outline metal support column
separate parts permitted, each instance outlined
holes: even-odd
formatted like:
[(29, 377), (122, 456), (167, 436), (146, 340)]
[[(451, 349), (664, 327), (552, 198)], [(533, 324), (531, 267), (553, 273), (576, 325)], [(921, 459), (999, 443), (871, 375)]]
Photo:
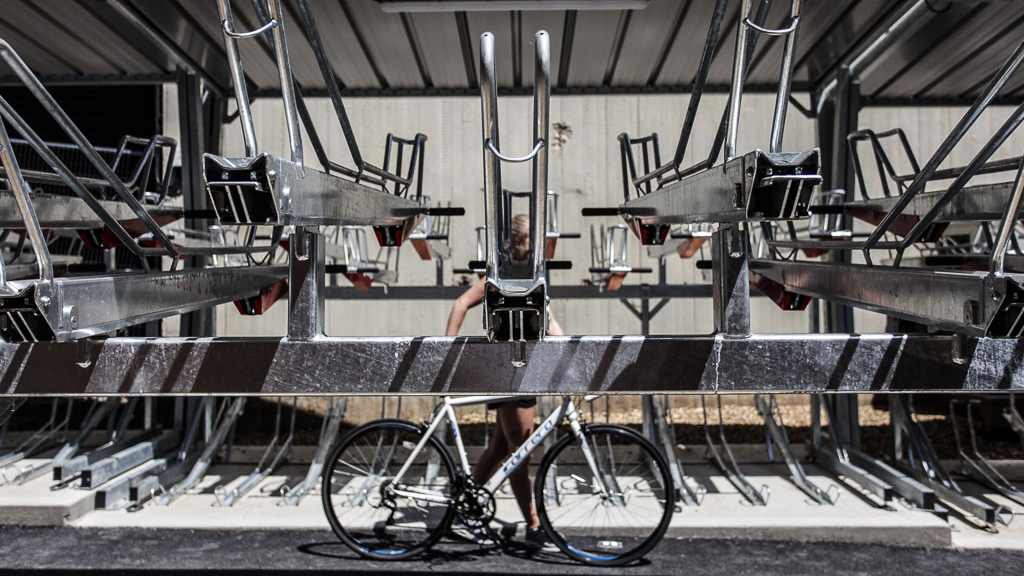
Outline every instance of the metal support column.
[(289, 305), (288, 338), (294, 340), (311, 340), (324, 335), (325, 302), (324, 295), (325, 273), (325, 239), (323, 235), (310, 231), (304, 227), (297, 227), (291, 238), (289, 246)]
[[(860, 81), (853, 74), (849, 66), (844, 66), (838, 70), (836, 88), (830, 94), (830, 98), (821, 109), (817, 120), (819, 143), (823, 151), (822, 173), (823, 179), (823, 189), (841, 189), (846, 191), (845, 201), (853, 201), (855, 188), (855, 172), (851, 164), (847, 138), (848, 134), (857, 130), (860, 104)], [(849, 448), (860, 449), (860, 438), (858, 412), (858, 399), (856, 395), (836, 397), (834, 401), (836, 421), (831, 423), (846, 441)], [(855, 328), (852, 307), (823, 301), (824, 328), (826, 332), (853, 333)], [(851, 253), (847, 251), (832, 251), (832, 262), (839, 264), (850, 264)], [(849, 215), (843, 215), (842, 229), (850, 229), (852, 225)]]
[(712, 240), (713, 284), (713, 300), (715, 315), (715, 331), (730, 336), (744, 337), (750, 335), (750, 304), (748, 259), (749, 255), (749, 243), (746, 231), (734, 224), (721, 226), (714, 234)]
[[(200, 79), (195, 73), (179, 68), (177, 84), (181, 154), (181, 179), (185, 212), (205, 209), (206, 205), (206, 193), (202, 170), (202, 155), (211, 144), (218, 145), (219, 143), (203, 142), (204, 123)], [(180, 335), (194, 337), (209, 336), (213, 334), (213, 308), (209, 307), (182, 315), (180, 319)], [(205, 219), (185, 218), (185, 228), (195, 230), (207, 230), (208, 223)], [(203, 268), (203, 256), (189, 256), (185, 263), (185, 268)], [(214, 123), (219, 123), (219, 119), (215, 119)]]

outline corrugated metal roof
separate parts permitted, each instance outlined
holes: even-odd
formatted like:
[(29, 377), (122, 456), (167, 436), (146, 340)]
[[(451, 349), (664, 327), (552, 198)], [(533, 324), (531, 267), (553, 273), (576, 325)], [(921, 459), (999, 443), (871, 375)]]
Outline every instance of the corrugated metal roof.
[[(551, 35), (553, 84), (556, 92), (630, 92), (686, 90), (695, 73), (713, 6), (711, 0), (652, 0), (644, 10), (411, 13), (385, 13), (376, 0), (310, 0), (336, 78), (346, 92), (371, 94), (472, 93), (476, 89), (478, 38), (483, 31), (495, 32), (500, 87), (507, 90), (526, 89), (532, 82), (532, 38), (535, 30), (546, 29)], [(54, 83), (158, 81), (174, 74), (175, 59), (135, 27), (106, 0), (5, 0), (0, 20), (0, 38), (7, 40), (39, 75)], [(926, 21), (892, 45), (882, 64), (870, 70), (861, 83), (865, 101), (925, 99), (952, 101), (972, 98), (1024, 35), (1024, 2), (955, 2), (940, 12), (928, 13)], [(797, 54), (795, 80), (798, 91), (822, 84), (853, 48), (878, 31), (879, 23), (904, 4), (890, 0), (814, 0), (806, 2)], [(223, 88), (231, 85), (214, 0), (116, 0), (131, 8)], [(324, 86), (292, 0), (285, 0), (285, 20), (295, 77), (305, 91), (315, 93)], [(246, 75), (257, 93), (277, 90), (277, 78), (270, 49), (262, 40), (240, 41)], [(734, 0), (728, 8), (708, 82), (711, 89), (723, 90), (729, 83), (740, 1)], [(769, 89), (776, 83), (783, 39), (762, 36), (750, 67), (748, 83), (752, 90)], [(232, 0), (238, 28), (255, 28), (256, 18), (249, 0)], [(788, 1), (775, 1), (767, 19), (768, 26), (781, 26), (788, 16)], [(1015, 100), (1024, 96), (1024, 73), (1002, 95)]]

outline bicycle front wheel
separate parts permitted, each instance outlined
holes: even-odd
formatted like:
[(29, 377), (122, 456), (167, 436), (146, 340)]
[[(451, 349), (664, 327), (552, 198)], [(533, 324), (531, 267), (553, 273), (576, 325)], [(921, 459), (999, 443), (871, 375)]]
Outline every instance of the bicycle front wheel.
[(650, 442), (633, 430), (617, 425), (584, 425), (582, 443), (572, 434), (564, 437), (546, 454), (538, 470), (535, 482), (535, 499), (542, 524), (551, 539), (563, 552), (581, 562), (600, 565), (621, 565), (643, 556), (661, 540), (667, 530), (674, 507), (674, 490), (668, 466), (664, 458)]
[[(375, 559), (394, 560), (406, 558), (429, 548), (446, 532), (452, 521), (455, 510), (451, 500), (457, 492), (455, 469), (450, 453), (436, 437), (431, 437), (416, 456), (412, 458), (412, 451), (423, 437), (423, 430), (411, 422), (400, 420), (378, 420), (357, 428), (346, 436), (333, 451), (323, 475), (322, 500), (329, 523), (340, 540), (361, 555)], [(398, 483), (394, 483), (395, 476), (408, 460), (410, 466)]]

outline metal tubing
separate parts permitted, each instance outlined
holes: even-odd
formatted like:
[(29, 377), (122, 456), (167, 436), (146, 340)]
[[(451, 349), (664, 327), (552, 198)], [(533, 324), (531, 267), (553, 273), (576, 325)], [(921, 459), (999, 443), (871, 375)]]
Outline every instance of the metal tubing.
[(766, 428), (772, 441), (782, 454), (791, 474), (791, 482), (820, 504), (834, 505), (836, 500), (827, 490), (823, 490), (811, 481), (800, 462), (793, 453), (781, 415), (775, 395), (769, 395), (767, 402), (762, 395), (755, 395), (755, 404), (764, 419)]
[(237, 45), (237, 40), (226, 32), (228, 28), (234, 29), (234, 23), (229, 0), (217, 0), (218, 10), (225, 41), (224, 41), (231, 73), (237, 107), (246, 150), (246, 156), (256, 156), (259, 152), (243, 68)]
[[(487, 32), (481, 35), (480, 44), (480, 81), (483, 135), (485, 150), (491, 146), (500, 147), (500, 138), (497, 104), (497, 84), (494, 64), (494, 38), (493, 33)], [(500, 257), (500, 248), (495, 232), (498, 228), (498, 220), (501, 203), (500, 158), (486, 152), (483, 154), (484, 168), (485, 225), (488, 232), (486, 246), (488, 277), (495, 270)]]
[(999, 128), (965, 168), (943, 193), (927, 214), (918, 221), (913, 228), (903, 239), (900, 245), (901, 249), (908, 247), (919, 239), (950, 200), (957, 194), (996, 151), (1024, 121), (1024, 104), (1021, 104)]
[[(930, 0), (908, 0), (904, 2), (905, 10), (898, 10), (893, 12), (895, 19), (887, 24), (883, 24), (885, 30), (869, 44), (859, 51), (854, 53), (853, 58), (840, 64), (836, 69), (841, 69), (844, 65), (848, 67), (851, 77), (856, 78), (861, 77), (868, 67), (873, 65), (878, 59), (897, 39), (906, 38), (911, 29), (928, 21), (927, 14), (933, 10)], [(838, 85), (838, 78), (832, 78), (824, 88), (818, 98), (816, 109), (820, 113), (824, 105)]]
[(281, 0), (269, 0), (270, 15), (272, 20), (279, 23), (272, 30), (280, 84), (285, 111), (285, 117), (289, 140), (291, 160), (299, 165), (303, 164), (302, 140), (299, 125), (299, 121), (296, 103), (295, 87), (284, 28), (284, 23), (281, 17)]
[(219, 486), (214, 490), (218, 506), (231, 506), (251, 490), (289, 458), (292, 449), (297, 408), (297, 397), (293, 397), (291, 423), (288, 435), (283, 441), (279, 441), (283, 398), (279, 397), (275, 422), (275, 432), (259, 462), (253, 471), (237, 486), (229, 492), (225, 490), (224, 485)]
[(297, 227), (291, 238), (289, 245), (289, 291), (288, 338), (295, 340), (311, 340), (323, 336), (325, 328), (325, 300), (324, 296), (325, 278), (325, 237), (321, 234), (310, 232), (304, 227)]
[(27, 123), (10, 105), (6, 100), (0, 97), (0, 112), (6, 120), (10, 122), (21, 135), (72, 191), (93, 210), (122, 243), (126, 248), (132, 251), (146, 266), (146, 260), (143, 256), (144, 250), (137, 245), (116, 219), (109, 214), (81, 182)]
[[(737, 25), (737, 37), (732, 76), (732, 84), (730, 92), (727, 135), (726, 144), (726, 161), (733, 159), (736, 155), (738, 136), (738, 128), (743, 84), (745, 79), (747, 62), (746, 49), (748, 34), (746, 25)], [(749, 18), (751, 0), (743, 0), (740, 17), (745, 20)]]
[(33, 96), (38, 101), (51, 117), (79, 148), (89, 162), (108, 182), (120, 199), (129, 205), (138, 218), (142, 221), (161, 245), (172, 255), (180, 254), (170, 239), (114, 172), (71, 119), (7, 42), (0, 40), (0, 55), (19, 78)]
[(1011, 197), (1007, 203), (1006, 210), (1001, 220), (996, 242), (993, 246), (989, 269), (992, 276), (997, 277), (1003, 276), (1006, 252), (1010, 238), (1013, 233), (1021, 206), (1021, 201), (1024, 196), (1024, 160), (1022, 160), (1014, 181)]
[[(535, 278), (544, 274), (547, 217), (548, 163), (549, 148), (545, 145), (549, 142), (550, 68), (550, 39), (548, 33), (542, 30), (535, 33), (534, 126), (533, 134), (535, 143), (544, 147), (537, 154), (533, 167), (533, 182), (531, 236), (531, 245), (533, 252)], [(545, 314), (545, 327), (547, 322)]]
[(717, 0), (698, 69), (695, 75), (686, 114), (680, 136), (672, 163), (677, 170), (683, 160), (692, 130), (696, 115), (710, 69), (711, 64), (718, 41), (719, 32), (729, 0)]
[[(14, 413), (19, 408), (23, 405), (27, 398), (10, 398), (8, 399), (3, 399), (3, 408), (0, 412), (0, 427), (4, 427), (7, 423), (9, 419)], [(2, 446), (3, 432), (7, 428), (0, 428), (0, 444)]]
[(323, 422), (316, 452), (305, 477), (298, 485), (293, 488), (286, 490), (283, 500), (284, 504), (290, 506), (297, 506), (302, 499), (317, 482), (326, 463), (327, 456), (336, 438), (341, 421), (345, 414), (347, 406), (347, 398), (343, 397), (338, 399), (331, 398), (328, 410)]
[(769, 492), (768, 487), (764, 486), (759, 490), (750, 483), (742, 472), (732, 453), (729, 445), (725, 439), (721, 405), (721, 396), (717, 396), (719, 421), (718, 426), (718, 431), (720, 446), (716, 446), (712, 441), (710, 430), (707, 419), (705, 396), (701, 395), (702, 410), (704, 419), (704, 430), (708, 455), (720, 470), (726, 475), (729, 480), (750, 503), (755, 506), (767, 506)]
[(207, 442), (206, 446), (187, 477), (162, 493), (157, 499), (157, 505), (168, 505), (176, 498), (197, 484), (205, 474), (215, 454), (223, 443), (233, 424), (244, 407), (246, 400), (245, 396), (237, 398), (226, 398), (222, 401), (228, 405), (227, 409), (222, 408), (223, 415), (216, 429)]
[(206, 70), (202, 68), (185, 52), (176, 44), (170, 41), (132, 6), (121, 0), (107, 0), (107, 3), (133, 26), (157, 46), (179, 66), (198, 75), (209, 88), (219, 96), (223, 95), (223, 88), (220, 83), (211, 76)]
[(938, 168), (983, 112), (1024, 61), (1024, 41), (1016, 46), (1016, 48), (984, 90), (941, 144), (909, 186), (896, 205), (882, 220), (864, 243), (864, 249), (869, 250), (882, 238), (896, 220), (906, 205), (922, 190)]
[[(787, 36), (781, 68), (779, 85), (773, 118), (770, 141), (770, 152), (777, 153), (782, 151), (783, 136), (786, 117), (791, 90), (793, 70), (801, 10), (802, 0), (791, 0), (791, 27), (783, 33)], [(752, 23), (746, 22), (745, 23), (765, 34), (765, 30)]]
[[(543, 339), (548, 326), (545, 261), (548, 166), (548, 133), (550, 90), (550, 41), (547, 32), (539, 31), (535, 36), (535, 59), (533, 152), (522, 158), (504, 157), (500, 153), (493, 35), (487, 31), (480, 38), (481, 106), (482, 116), (486, 222), (488, 235), (485, 298), (485, 327), (491, 340), (523, 341)], [(525, 197), (529, 204), (530, 231), (529, 262), (517, 254), (512, 235), (512, 199), (516, 197)], [(532, 187), (529, 193), (505, 191), (501, 184), (501, 161), (523, 161), (532, 159)], [(522, 362), (518, 354), (512, 362)]]
[[(31, 202), (28, 197), (30, 188), (25, 180), (11, 148), (11, 142), (3, 120), (0, 118), (0, 157), (7, 172), (7, 179), (16, 199), (19, 211), (25, 224), (25, 228), (31, 242), (36, 257), (39, 279), (44, 282), (51, 282), (54, 276), (53, 264), (36, 215)], [(0, 289), (8, 290), (6, 278), (2, 278), (3, 282)]]
[(317, 64), (344, 135), (353, 162), (360, 170), (363, 165), (363, 159), (342, 99), (337, 80), (328, 62), (324, 51), (323, 44), (310, 9), (307, 0), (294, 0)]

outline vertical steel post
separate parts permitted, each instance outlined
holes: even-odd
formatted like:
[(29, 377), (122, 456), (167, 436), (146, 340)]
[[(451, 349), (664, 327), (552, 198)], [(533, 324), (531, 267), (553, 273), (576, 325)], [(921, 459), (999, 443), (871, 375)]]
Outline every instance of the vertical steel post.
[(738, 226), (730, 224), (721, 226), (712, 236), (713, 285), (713, 301), (715, 316), (715, 331), (730, 336), (747, 337), (750, 333), (749, 254), (749, 243), (746, 231)]
[[(179, 125), (181, 153), (181, 178), (183, 193), (183, 201), (186, 212), (203, 209), (207, 205), (205, 185), (202, 170), (202, 154), (206, 151), (214, 151), (220, 142), (203, 142), (203, 135), (209, 133), (204, 129), (207, 125), (203, 112), (200, 80), (195, 73), (179, 68), (177, 78), (177, 89), (179, 113)], [(213, 335), (214, 308), (207, 308), (202, 310), (189, 313), (181, 316), (179, 332), (181, 336), (198, 337)], [(207, 230), (208, 220), (190, 217), (185, 219), (186, 228), (194, 230)], [(185, 268), (201, 268), (204, 264), (202, 256), (191, 256), (186, 259)], [(209, 122), (218, 125), (221, 119), (211, 117)]]
[(294, 340), (310, 340), (324, 335), (325, 301), (324, 293), (325, 275), (325, 239), (323, 235), (309, 231), (303, 227), (297, 227), (289, 242), (289, 304), (288, 337)]
[[(854, 201), (855, 183), (855, 174), (849, 154), (847, 135), (857, 130), (860, 101), (860, 80), (853, 76), (849, 65), (840, 68), (836, 89), (831, 92), (829, 99), (819, 112), (817, 120), (818, 126), (819, 144), (822, 149), (824, 186), (828, 189), (841, 189), (846, 191), (845, 201)], [(857, 395), (838, 395), (832, 401), (835, 407), (836, 421), (833, 425), (851, 448), (859, 448), (860, 442)], [(824, 301), (824, 331), (834, 333), (854, 333), (853, 308)], [(839, 264), (849, 264), (851, 259), (850, 251), (832, 251), (832, 262)], [(852, 225), (849, 215), (843, 215), (843, 229), (849, 229)]]

